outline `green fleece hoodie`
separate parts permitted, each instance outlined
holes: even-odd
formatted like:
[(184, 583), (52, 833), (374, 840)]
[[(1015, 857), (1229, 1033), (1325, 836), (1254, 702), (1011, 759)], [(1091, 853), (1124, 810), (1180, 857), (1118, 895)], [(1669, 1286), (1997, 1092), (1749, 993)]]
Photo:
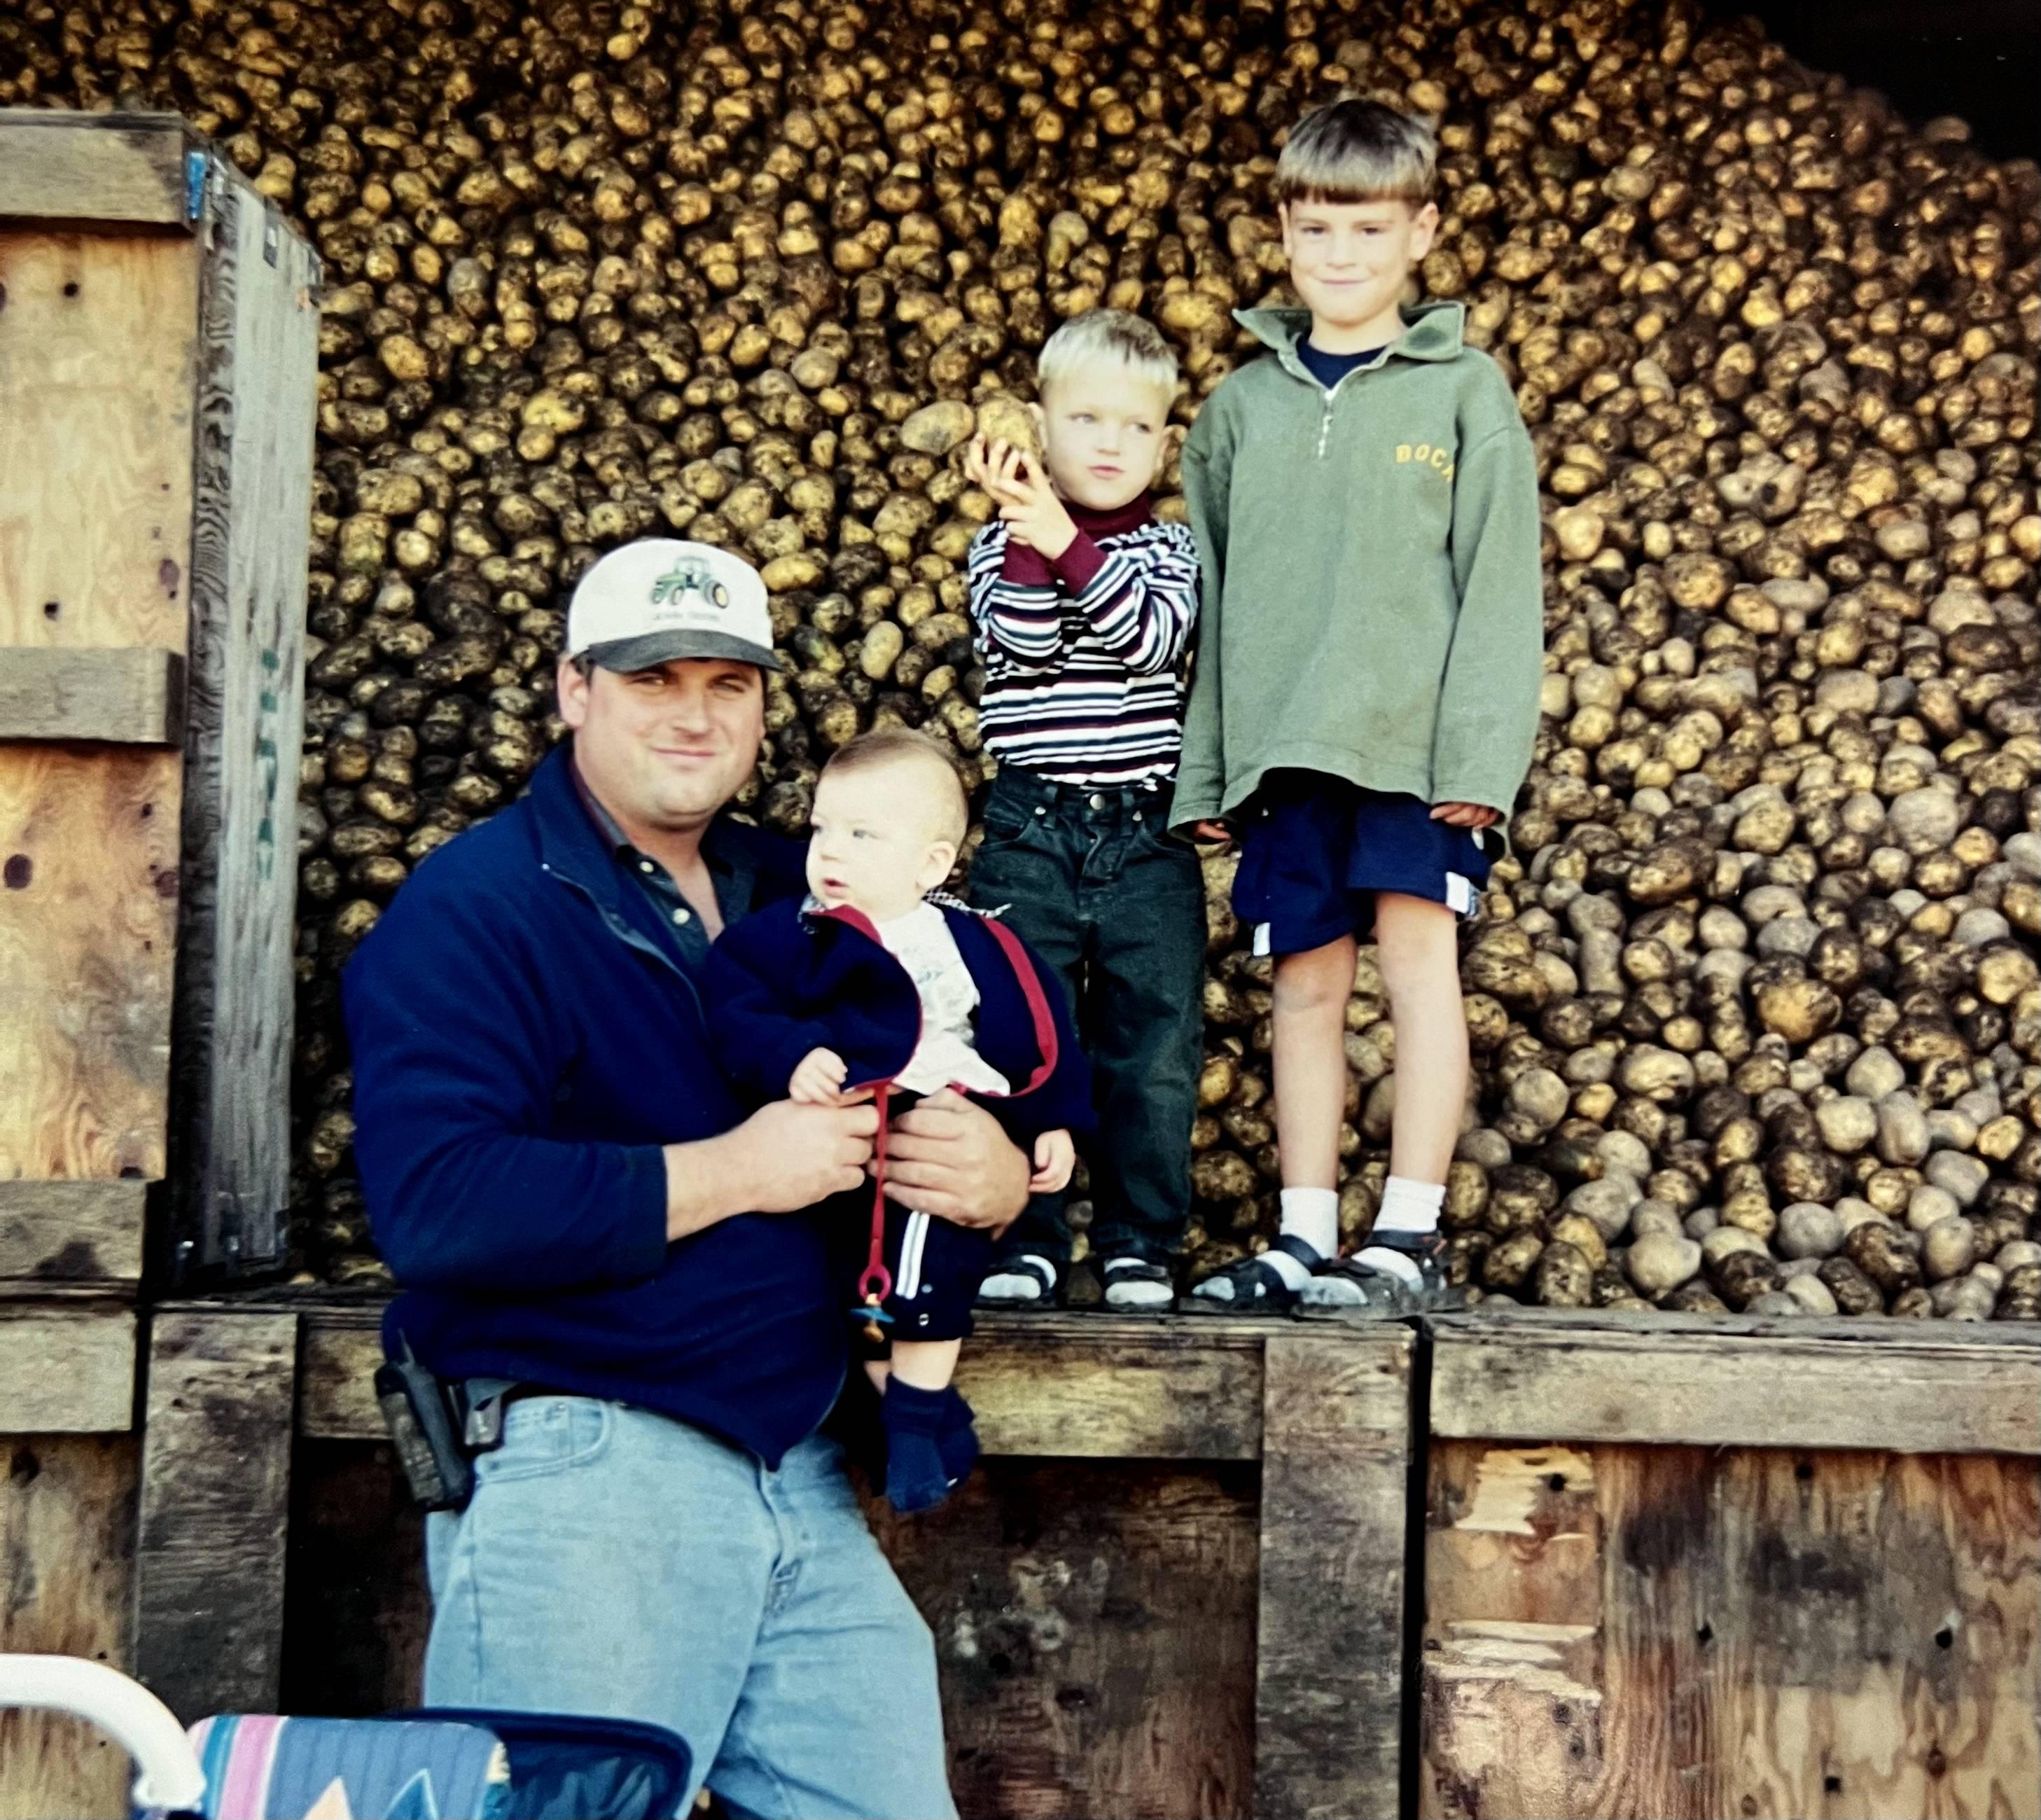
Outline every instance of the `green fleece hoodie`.
[(1182, 454), (1183, 484), (1203, 563), (1202, 620), (1170, 825), (1176, 828), (1240, 807), (1268, 770), (1286, 767), (1326, 773), (1376, 791), (1486, 804), (1507, 815), (1528, 769), (1537, 724), (1543, 635), (1539, 496), (1532, 448), (1503, 373), (1485, 353), (1464, 345), (1463, 307), (1441, 302), (1408, 313), (1405, 333), (1379, 365), (1353, 371), (1329, 391), (1312, 376), (1295, 350), (1310, 319), (1302, 309), (1238, 311), (1237, 319), (1275, 351), (1230, 376), (1201, 408)]

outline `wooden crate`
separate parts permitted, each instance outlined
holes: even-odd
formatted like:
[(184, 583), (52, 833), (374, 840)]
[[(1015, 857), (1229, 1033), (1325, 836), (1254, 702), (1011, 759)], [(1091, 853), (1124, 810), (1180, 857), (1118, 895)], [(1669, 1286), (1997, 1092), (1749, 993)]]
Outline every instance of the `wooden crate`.
[[(875, 1527), (937, 1636), (955, 1788), (967, 1814), (1383, 1818), (1399, 1812), (1410, 1402), (1417, 1336), (1407, 1329), (1189, 1318), (1161, 1319), (989, 1316), (967, 1349), (959, 1383), (979, 1410), (987, 1465), (943, 1512), (909, 1522), (874, 1508)], [(137, 1556), (137, 1671), (185, 1717), (216, 1709), (373, 1711), (413, 1700), (428, 1620), (418, 1517), (404, 1499), (370, 1389), (382, 1304), (327, 1293), (178, 1303), (154, 1316)]]
[(1437, 1322), (1430, 1351), (1429, 1484), (1424, 1543), (1421, 1814), (1440, 1820), (1509, 1816), (2013, 1816), (2041, 1810), (2041, 1337), (2031, 1328), (1881, 1322), (1761, 1322), (1554, 1314)]
[[(174, 116), (0, 109), (0, 1294), (64, 1284), (132, 1295), (143, 1272), (144, 1199), (158, 1183), (175, 1259), (195, 1265), (273, 1257), (287, 1180), (296, 768), (316, 380), (318, 261), (280, 216)], [(0, 1435), (44, 1426), (41, 1392), (0, 1378)]]

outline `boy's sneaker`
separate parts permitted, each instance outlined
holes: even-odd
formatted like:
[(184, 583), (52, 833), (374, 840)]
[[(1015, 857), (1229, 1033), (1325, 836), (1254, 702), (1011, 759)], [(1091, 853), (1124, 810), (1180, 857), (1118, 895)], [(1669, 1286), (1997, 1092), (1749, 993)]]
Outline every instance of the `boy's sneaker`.
[(1391, 1316), (1446, 1311), (1464, 1305), (1464, 1292), (1448, 1280), (1444, 1234), (1436, 1230), (1427, 1233), (1390, 1231), (1373, 1234), (1357, 1254), (1329, 1261), (1319, 1267), (1300, 1293), (1300, 1300), (1309, 1308)]

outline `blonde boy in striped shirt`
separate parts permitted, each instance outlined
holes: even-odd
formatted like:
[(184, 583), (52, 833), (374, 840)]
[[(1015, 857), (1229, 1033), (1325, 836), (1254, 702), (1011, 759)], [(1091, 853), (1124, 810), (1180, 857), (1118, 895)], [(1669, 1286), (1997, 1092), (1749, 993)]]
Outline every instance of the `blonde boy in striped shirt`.
[[(979, 724), (1000, 768), (984, 812), (985, 836), (969, 882), (974, 906), (997, 909), (1062, 979), (1093, 1066), (1101, 1135), (1087, 1147), (1093, 1211), (1089, 1236), (1109, 1309), (1163, 1311), (1175, 1305), (1175, 1267), (1189, 1204), (1188, 1146), (1199, 1066), (1205, 909), (1197, 858), (1165, 826), (1181, 736), (1183, 660), (1197, 612), (1199, 567), (1191, 532), (1154, 517), (1150, 489), (1165, 456), (1178, 372), (1173, 353), (1152, 326), (1123, 311), (1097, 310), (1072, 320), (1046, 343), (1038, 367), (1040, 456), (982, 438), (969, 451), (967, 471), (998, 508), (969, 553), (971, 616), (986, 673)], [(1061, 1195), (1037, 1196), (1008, 1234), (980, 1295), (986, 1306), (1047, 1307), (1059, 1298), (1073, 1243)]]

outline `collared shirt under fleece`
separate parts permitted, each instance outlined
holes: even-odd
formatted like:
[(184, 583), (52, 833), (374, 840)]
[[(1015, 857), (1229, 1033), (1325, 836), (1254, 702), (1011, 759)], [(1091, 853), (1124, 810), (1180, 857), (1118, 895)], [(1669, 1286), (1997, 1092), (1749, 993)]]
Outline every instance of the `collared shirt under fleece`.
[(1379, 365), (1355, 370), (1330, 390), (1313, 378), (1297, 353), (1310, 318), (1303, 310), (1243, 311), (1237, 319), (1274, 352), (1232, 374), (1202, 406), (1182, 456), (1183, 482), (1204, 570), (1202, 618), (1170, 824), (1176, 828), (1239, 809), (1270, 770), (1301, 769), (1432, 803), (1469, 801), (1508, 814), (1528, 769), (1537, 727), (1543, 632), (1539, 502), (1534, 452), (1506, 380), (1493, 360), (1464, 343), (1461, 305), (1420, 305)]
[(1011, 537), (1005, 523), (989, 524), (975, 539), (967, 557), (971, 607), (987, 672), (979, 716), (986, 744), (997, 759), (1062, 783), (1120, 786), (1167, 778), (1177, 765), (1182, 715), (1181, 661), (1198, 609), (1199, 574), (1195, 548), (1187, 527), (1154, 519), (1146, 494), (1113, 513), (1069, 507), (1079, 535), (1053, 562)]

